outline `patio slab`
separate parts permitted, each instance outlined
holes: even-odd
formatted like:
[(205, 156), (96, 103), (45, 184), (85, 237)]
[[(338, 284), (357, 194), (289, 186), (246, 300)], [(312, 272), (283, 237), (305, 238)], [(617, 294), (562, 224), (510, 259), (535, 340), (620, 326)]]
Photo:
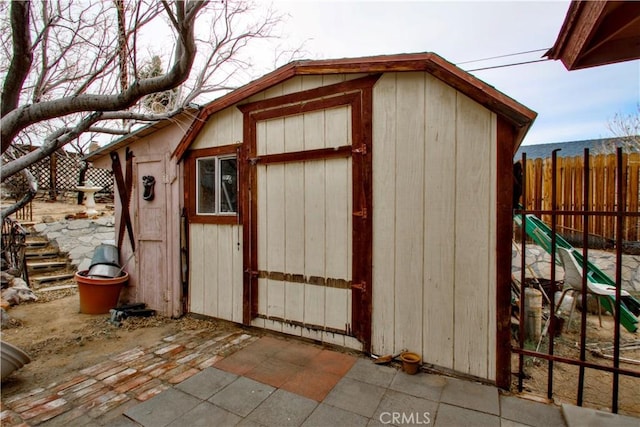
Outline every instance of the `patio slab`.
[(553, 426), (558, 425), (563, 425), (564, 421), (560, 407), (550, 404), (532, 401), (514, 396), (505, 396), (500, 396), (501, 416), (506, 419), (527, 425), (537, 427)]
[(599, 411), (594, 409), (575, 406), (576, 405), (562, 404), (562, 412), (566, 421), (567, 426), (572, 427), (638, 427), (640, 424), (640, 419), (623, 415)]
[(460, 407), (496, 415), (500, 415), (500, 405), (498, 393), (498, 388), (469, 381), (461, 380), (453, 378), (446, 378), (446, 382), (441, 397), (441, 402)]
[(434, 426), (439, 427), (455, 426), (500, 427), (501, 423), (500, 417), (486, 413), (447, 404), (440, 404), (437, 414), (435, 418)]
[(178, 384), (176, 388), (202, 400), (208, 399), (220, 390), (237, 379), (237, 375), (213, 368), (207, 368), (194, 376)]
[[(437, 426), (466, 425), (512, 427), (607, 425), (638, 426), (638, 419), (567, 405), (561, 408), (556, 405), (529, 400), (516, 395), (501, 395), (496, 387), (450, 377), (420, 372), (410, 376), (395, 367), (376, 365), (368, 358), (322, 347), (317, 344), (270, 336), (247, 339), (234, 351), (224, 351), (229, 342), (242, 336), (237, 333), (216, 341), (207, 335), (179, 335), (164, 338), (162, 343), (136, 352), (132, 361), (125, 352), (115, 358), (128, 360), (122, 364), (139, 371), (138, 377), (109, 380), (96, 378), (115, 366), (108, 363), (91, 367), (82, 377), (72, 378), (57, 386), (64, 399), (74, 402), (75, 391), (90, 390), (82, 395), (102, 390), (101, 395), (89, 401), (105, 401), (110, 395), (114, 401), (106, 400), (105, 412), (97, 412), (97, 406), (70, 405), (66, 412), (39, 424), (46, 427), (74, 425), (123, 427), (144, 426), (220, 425), (259, 426), (334, 426), (433, 425)], [(167, 363), (197, 370), (174, 384), (170, 380), (178, 376), (170, 371), (152, 378), (145, 372)], [(12, 409), (29, 408), (53, 393), (44, 389), (18, 403), (7, 400)], [(175, 355), (145, 357), (168, 347), (169, 343), (178, 344), (186, 349)], [(7, 427), (30, 424), (7, 423)], [(78, 401), (92, 405), (85, 397)], [(85, 376), (97, 377), (87, 383)], [(122, 402), (124, 393), (129, 399)], [(244, 375), (236, 373), (244, 369)]]
[(262, 425), (271, 427), (300, 426), (310, 415), (319, 404), (312, 400), (284, 390), (277, 390), (259, 405), (247, 418), (249, 421), (253, 421)]
[(324, 403), (353, 412), (366, 417), (372, 417), (378, 406), (386, 390), (384, 387), (367, 383), (345, 376), (334, 388), (325, 399)]
[(125, 411), (125, 415), (134, 421), (145, 427), (162, 427), (168, 425), (200, 404), (201, 400), (191, 395), (176, 389), (171, 388), (144, 402)]
[(223, 391), (212, 396), (208, 401), (245, 418), (249, 414), (276, 390), (274, 387), (256, 381), (245, 377), (240, 377), (228, 385)]

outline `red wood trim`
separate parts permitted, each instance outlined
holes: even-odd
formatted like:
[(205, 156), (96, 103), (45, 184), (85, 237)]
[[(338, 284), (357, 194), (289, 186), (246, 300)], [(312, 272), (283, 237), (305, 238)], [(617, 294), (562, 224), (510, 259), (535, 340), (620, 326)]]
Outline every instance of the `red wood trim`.
[[(243, 172), (241, 180), (243, 190), (248, 193), (242, 197), (244, 214), (242, 218), (244, 246), (243, 261), (244, 272), (243, 303), (243, 323), (250, 324), (252, 318), (258, 316), (258, 270), (257, 245), (252, 244), (257, 241), (257, 203), (256, 197), (257, 177), (255, 163), (257, 147), (256, 134), (256, 121), (289, 115), (293, 112), (304, 112), (330, 108), (337, 105), (352, 105), (352, 147), (346, 147), (342, 150), (352, 149), (353, 154), (352, 169), (354, 183), (362, 182), (361, 187), (354, 184), (353, 195), (353, 210), (359, 209), (367, 214), (354, 216), (352, 268), (354, 272), (352, 307), (357, 316), (356, 335), (362, 342), (365, 350), (369, 352), (371, 345), (372, 279), (372, 130), (373, 87), (379, 76), (365, 80), (370, 84), (359, 93), (340, 95), (324, 100), (313, 102), (307, 102), (305, 106), (286, 106), (260, 112), (244, 111), (243, 133), (244, 139), (242, 162)], [(290, 158), (291, 153), (282, 153), (274, 155), (262, 156), (263, 159), (280, 160)], [(310, 150), (311, 156), (334, 154), (335, 149)]]
[(354, 100), (360, 96), (359, 93), (356, 92), (327, 98), (319, 99), (314, 101), (304, 102), (298, 104), (285, 106), (280, 108), (275, 108), (251, 113), (256, 121), (267, 120), (275, 118), (297, 115), (309, 112), (333, 108), (351, 104)]
[(516, 135), (514, 129), (505, 119), (497, 117), (497, 134), (496, 215), (496, 370), (496, 386), (509, 390), (511, 378), (511, 332), (510, 328), (511, 314), (511, 270), (512, 250), (511, 246), (513, 231), (513, 213), (512, 201), (514, 179), (513, 174), (513, 159), (516, 149)]
[(286, 319), (280, 317), (274, 316), (268, 316), (263, 314), (259, 314), (255, 317), (282, 323), (287, 325), (291, 325), (303, 328), (324, 332), (328, 332), (333, 334), (337, 334), (347, 336), (353, 336), (351, 332), (347, 329), (342, 330), (337, 328), (328, 327), (326, 326)]
[[(250, 190), (249, 211), (251, 222), (250, 232), (251, 240), (250, 248), (251, 252), (251, 268), (250, 272), (251, 276), (251, 310), (252, 318), (256, 316), (258, 312), (258, 277), (252, 273), (258, 270), (258, 245), (252, 242), (257, 242), (258, 230), (258, 200), (256, 196), (257, 188), (257, 169), (254, 167), (250, 169), (249, 179), (250, 177), (249, 188)], [(251, 134), (252, 145), (250, 153), (255, 155), (256, 149), (256, 143), (255, 120), (252, 126), (252, 136)]]
[(249, 325), (258, 312), (258, 276), (252, 273), (257, 271), (257, 246), (252, 243), (257, 241), (257, 202), (255, 198), (257, 179), (256, 167), (251, 167), (249, 159), (255, 156), (256, 148), (256, 122), (249, 114), (245, 114), (243, 121), (243, 136), (245, 141), (241, 150), (242, 154), (241, 167), (241, 198), (243, 207), (242, 211), (243, 237), (243, 324)]
[(354, 333), (363, 344), (363, 351), (371, 352), (372, 316), (372, 244), (373, 224), (372, 220), (373, 204), (372, 196), (373, 192), (372, 183), (372, 126), (373, 88), (369, 87), (362, 90), (361, 95), (352, 106), (352, 124), (354, 151), (359, 154), (354, 154), (352, 161), (352, 169), (354, 186), (353, 191), (353, 224), (352, 237), (353, 253), (352, 260), (353, 282), (362, 286), (353, 288), (352, 303), (352, 312), (358, 315)]
[(239, 224), (238, 215), (189, 215), (189, 223), (198, 224), (218, 224), (222, 225), (231, 224)]
[(184, 176), (184, 204), (186, 211), (187, 223), (192, 216), (192, 212), (195, 212), (195, 179), (191, 179), (192, 176), (195, 176), (194, 165), (194, 161), (185, 161), (183, 170)]
[(174, 151), (172, 156), (180, 160), (184, 154), (200, 132), (211, 115), (244, 100), (257, 93), (267, 89), (295, 75), (295, 69), (296, 61), (282, 67), (266, 75), (259, 79), (249, 83), (215, 100), (208, 104), (200, 111), (195, 119)]
[[(188, 223), (215, 224), (241, 224), (240, 213), (227, 215), (201, 215), (197, 213), (196, 204), (196, 159), (204, 157), (217, 156), (237, 153), (241, 144), (231, 144), (229, 145), (189, 151), (184, 159), (185, 181), (184, 190), (185, 204), (188, 215)], [(242, 211), (241, 202), (239, 201), (237, 210)], [(240, 165), (240, 160), (238, 157), (238, 165)], [(238, 171), (239, 177), (241, 177), (240, 171)], [(240, 187), (238, 190), (240, 195)]]
[(223, 109), (243, 101), (255, 94), (297, 75), (311, 75), (345, 73), (375, 73), (413, 71), (427, 71), (498, 114), (503, 115), (516, 126), (520, 128), (517, 136), (520, 141), (535, 118), (537, 114), (478, 79), (433, 53), (386, 55), (380, 56), (331, 60), (316, 60), (293, 62), (214, 101), (202, 109), (172, 155), (180, 160), (184, 154), (211, 115)]
[(276, 97), (241, 105), (237, 107), (244, 113), (278, 107), (288, 104), (298, 103), (323, 97), (330, 96), (340, 93), (358, 91), (364, 88), (372, 86), (380, 78), (380, 74), (375, 74), (360, 78), (346, 81), (335, 84), (320, 87)]
[(579, 2), (575, 1), (571, 3), (566, 15), (560, 32), (554, 45), (546, 56), (552, 59), (561, 59), (566, 68), (570, 70), (577, 68), (576, 64), (580, 54), (593, 34), (594, 28), (607, 6), (607, 2)]
[(293, 162), (309, 161), (332, 158), (349, 157), (352, 153), (352, 145), (333, 148), (326, 148), (303, 151), (290, 152), (259, 156), (248, 160), (252, 163), (267, 164)]
[(192, 150), (188, 151), (185, 155), (185, 160), (189, 159), (222, 155), (235, 154), (237, 150), (242, 144), (237, 142), (236, 144), (232, 144), (221, 146)]

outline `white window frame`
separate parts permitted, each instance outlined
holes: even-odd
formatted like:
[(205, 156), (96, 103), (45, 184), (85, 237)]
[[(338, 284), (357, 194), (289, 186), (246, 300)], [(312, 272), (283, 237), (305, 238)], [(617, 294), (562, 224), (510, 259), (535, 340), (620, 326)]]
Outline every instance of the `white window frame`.
[[(237, 200), (236, 203), (235, 211), (231, 212), (221, 212), (221, 208), (222, 204), (221, 199), (222, 191), (222, 177), (220, 165), (222, 161), (231, 159), (236, 160), (236, 166), (237, 164), (237, 157), (234, 153), (227, 155), (220, 155), (199, 157), (195, 159), (195, 165), (196, 193), (195, 191), (196, 202), (195, 206), (197, 215), (204, 216), (234, 216), (238, 215), (237, 209), (238, 211)], [(200, 206), (200, 171), (199, 162), (203, 160), (210, 160), (215, 159), (215, 167), (214, 186), (215, 190), (214, 197), (214, 212), (202, 212), (199, 210)], [(238, 179), (236, 175), (236, 184)], [(236, 188), (236, 193), (238, 192), (238, 188)]]

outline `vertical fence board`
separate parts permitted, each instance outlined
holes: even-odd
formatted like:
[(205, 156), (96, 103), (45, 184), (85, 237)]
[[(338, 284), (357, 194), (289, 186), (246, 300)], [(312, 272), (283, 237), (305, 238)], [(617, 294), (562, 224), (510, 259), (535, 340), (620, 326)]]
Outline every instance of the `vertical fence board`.
[[(636, 212), (640, 211), (639, 201), (640, 193), (640, 153), (632, 153), (627, 156), (626, 167), (627, 165), (627, 177), (628, 181), (627, 190), (627, 211), (632, 212)], [(640, 218), (628, 217), (625, 226), (626, 234), (625, 239), (629, 241), (636, 241), (640, 240)]]
[[(616, 155), (591, 155), (590, 185), (592, 189), (589, 200), (583, 200), (583, 178), (584, 160), (582, 156), (558, 158), (557, 201), (558, 208), (564, 210), (580, 210), (586, 207), (593, 211), (613, 211), (617, 210), (616, 189)], [(525, 167), (527, 176), (527, 210), (552, 210), (550, 197), (551, 191), (551, 158), (544, 159), (528, 159)], [(640, 190), (640, 152), (623, 155), (624, 176), (626, 176), (626, 191), (624, 203), (628, 212), (638, 212), (640, 208), (639, 202)], [(609, 239), (615, 239), (615, 218), (611, 216), (595, 216), (590, 222), (589, 233)], [(583, 228), (582, 216), (569, 216), (559, 215), (558, 222), (561, 232), (580, 233)], [(640, 217), (628, 217), (625, 221), (623, 240), (630, 241), (640, 241)], [(548, 215), (542, 215), (543, 221), (550, 221)]]

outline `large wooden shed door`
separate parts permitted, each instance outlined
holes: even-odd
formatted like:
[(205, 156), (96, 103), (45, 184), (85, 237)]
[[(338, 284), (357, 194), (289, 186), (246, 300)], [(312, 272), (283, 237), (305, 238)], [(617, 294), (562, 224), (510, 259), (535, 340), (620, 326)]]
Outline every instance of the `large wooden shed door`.
[[(292, 104), (293, 95), (282, 96), (284, 106), (278, 106), (278, 100), (270, 99), (241, 107), (245, 115), (245, 148), (242, 175), (247, 178), (242, 188), (249, 188), (242, 211), (245, 240), (245, 323), (256, 317), (283, 322), (296, 326), (354, 336), (367, 348), (370, 342), (371, 248), (370, 134), (362, 107), (364, 98), (370, 99), (370, 92), (357, 87), (349, 92), (342, 90), (332, 96)], [(371, 87), (376, 78), (369, 77), (345, 83), (341, 86), (359, 85)], [(314, 96), (317, 89), (294, 94), (302, 98)]]

